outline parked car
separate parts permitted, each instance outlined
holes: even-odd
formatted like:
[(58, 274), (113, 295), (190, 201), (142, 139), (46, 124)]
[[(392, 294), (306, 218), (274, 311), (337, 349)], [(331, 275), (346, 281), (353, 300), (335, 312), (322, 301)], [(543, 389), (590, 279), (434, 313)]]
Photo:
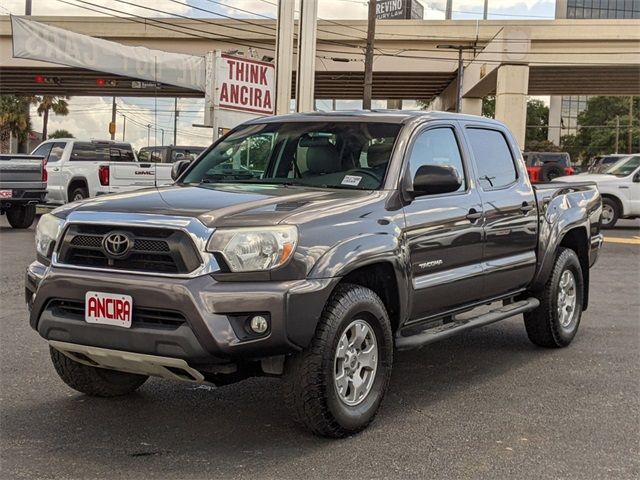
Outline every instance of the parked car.
[(571, 164), (569, 154), (565, 152), (524, 152), (523, 155), (527, 168), (527, 172), (532, 183), (545, 182), (549, 182), (555, 178), (569, 175), (573, 175), (575, 171)]
[(611, 165), (602, 174), (584, 174), (574, 177), (563, 177), (556, 180), (560, 182), (579, 182), (588, 181), (595, 182), (602, 196), (603, 207), (602, 220), (602, 228), (613, 228), (620, 218), (628, 219), (640, 218), (640, 155), (631, 155), (620, 158), (615, 164)]
[(7, 215), (7, 220), (12, 227), (22, 229), (31, 227), (36, 216), (36, 205), (42, 202), (46, 194), (47, 177), (43, 157), (38, 156), (15, 154), (1, 154), (0, 159), (0, 215)]
[(169, 164), (173, 163), (178, 160), (195, 160), (200, 153), (205, 150), (206, 147), (198, 146), (164, 146), (144, 147), (139, 150), (138, 157), (141, 162), (151, 162)]
[(33, 154), (45, 157), (46, 169), (48, 174), (47, 203), (60, 204), (111, 193), (124, 192), (151, 186), (171, 183), (170, 172), (170, 165), (160, 168), (153, 162), (139, 162), (130, 144), (106, 140), (88, 140), (70, 139), (53, 139), (45, 141), (34, 150)]
[(590, 161), (587, 169), (589, 173), (602, 173), (610, 167), (621, 159), (627, 157), (629, 154), (609, 154), (611, 155), (596, 156)]
[[(64, 382), (85, 394), (109, 397), (133, 392), (151, 375), (197, 383), (225, 384), (256, 375), (284, 376), (286, 399), (295, 417), (317, 434), (339, 438), (360, 431), (372, 421), (388, 387), (395, 349), (415, 349), (466, 330), (522, 314), (530, 341), (544, 347), (565, 347), (572, 342), (589, 299), (589, 269), (596, 260), (602, 240), (600, 232), (601, 197), (592, 183), (531, 185), (515, 139), (503, 124), (487, 118), (434, 112), (338, 112), (257, 118), (236, 128), (194, 160), (174, 162), (175, 185), (74, 203), (42, 217), (37, 230), (37, 258), (25, 275), (31, 326), (50, 344), (53, 365)], [(232, 167), (248, 156), (261, 172)]]

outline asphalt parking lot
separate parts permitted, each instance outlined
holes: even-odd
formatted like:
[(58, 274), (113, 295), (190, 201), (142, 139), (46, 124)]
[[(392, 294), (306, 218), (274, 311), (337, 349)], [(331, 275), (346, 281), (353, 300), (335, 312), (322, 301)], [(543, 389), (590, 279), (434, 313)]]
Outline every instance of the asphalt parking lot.
[(0, 220), (0, 402), (1, 478), (201, 479), (206, 478), (405, 478), (632, 479), (640, 477), (640, 222), (624, 221), (608, 232), (601, 258), (592, 273), (591, 303), (573, 345), (563, 350), (543, 350), (529, 343), (520, 317), (476, 330), (418, 351), (397, 353), (390, 390), (372, 427), (358, 436), (338, 441), (316, 438), (292, 423), (283, 404), (280, 381), (272, 379), (255, 379), (222, 388), (200, 387), (152, 379), (130, 397), (112, 400), (95, 399), (73, 392), (59, 380), (50, 363), (46, 343), (28, 326), (23, 284), (23, 269), (34, 258), (33, 227), (26, 231), (11, 230), (3, 216)]

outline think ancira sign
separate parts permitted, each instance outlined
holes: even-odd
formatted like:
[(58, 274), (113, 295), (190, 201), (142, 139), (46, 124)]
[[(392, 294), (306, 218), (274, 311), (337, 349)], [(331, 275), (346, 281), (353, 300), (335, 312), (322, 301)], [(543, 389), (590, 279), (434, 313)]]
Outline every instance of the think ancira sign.
[(265, 115), (272, 115), (274, 111), (275, 64), (257, 60), (222, 54), (218, 62), (217, 75), (217, 89), (219, 93), (219, 108)]

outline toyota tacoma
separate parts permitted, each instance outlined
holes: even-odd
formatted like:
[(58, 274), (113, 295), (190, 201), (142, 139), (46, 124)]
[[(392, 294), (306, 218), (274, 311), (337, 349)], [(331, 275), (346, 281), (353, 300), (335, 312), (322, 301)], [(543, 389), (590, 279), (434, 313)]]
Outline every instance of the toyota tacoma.
[(360, 431), (372, 421), (387, 390), (395, 349), (414, 349), (467, 330), (522, 314), (530, 341), (545, 348), (570, 345), (589, 302), (589, 273), (603, 241), (600, 232), (601, 198), (593, 183), (531, 185), (518, 145), (505, 125), (491, 119), (446, 113), (373, 111), (303, 114), (256, 119), (237, 127), (212, 145), (196, 161), (177, 161), (173, 166), (174, 185), (68, 203), (40, 219), (36, 235), (37, 260), (26, 271), (26, 300), (30, 309), (30, 325), (48, 342), (54, 368), (65, 383), (84, 394), (107, 397), (126, 394), (140, 387), (150, 375), (196, 383), (227, 384), (253, 376), (281, 376), (287, 382), (286, 399), (296, 419), (318, 435), (341, 437)]

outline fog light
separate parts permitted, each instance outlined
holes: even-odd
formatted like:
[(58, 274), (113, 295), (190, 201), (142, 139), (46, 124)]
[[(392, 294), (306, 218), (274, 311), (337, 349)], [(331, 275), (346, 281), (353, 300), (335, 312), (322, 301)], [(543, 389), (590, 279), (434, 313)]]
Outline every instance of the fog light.
[(268, 328), (268, 322), (266, 318), (260, 315), (256, 315), (251, 319), (250, 323), (250, 327), (253, 332), (258, 334), (262, 334), (266, 332)]

